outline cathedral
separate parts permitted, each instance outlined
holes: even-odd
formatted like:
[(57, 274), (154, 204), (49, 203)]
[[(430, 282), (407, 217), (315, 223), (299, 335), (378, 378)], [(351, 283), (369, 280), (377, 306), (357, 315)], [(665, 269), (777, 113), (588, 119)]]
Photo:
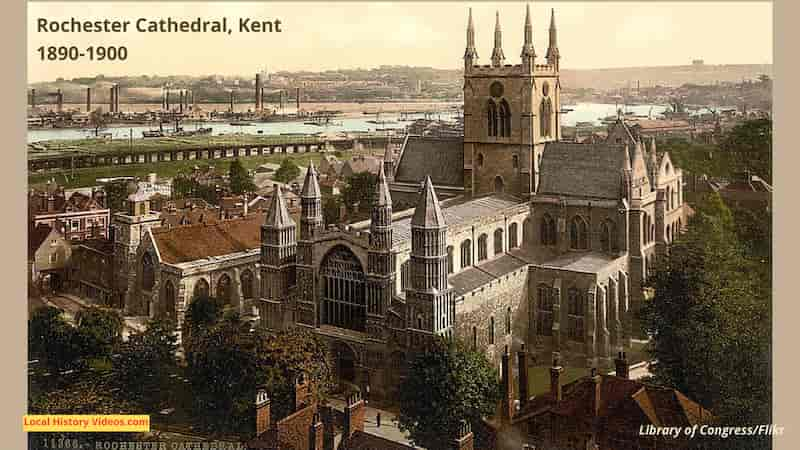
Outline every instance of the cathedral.
[[(561, 140), (560, 59), (554, 13), (550, 16), (549, 45), (541, 61), (534, 48), (531, 13), (527, 9), (519, 64), (506, 63), (499, 14), (496, 20), (490, 64), (479, 65), (471, 11), (468, 20), (464, 58), (464, 139), (407, 136), (397, 159), (387, 150), (369, 220), (344, 226), (326, 226), (322, 218), (322, 196), (314, 166), (309, 166), (301, 192), (301, 214), (297, 223), (290, 215), (280, 190), (276, 190), (267, 213), (217, 223), (162, 228), (144, 200), (132, 199), (130, 211), (115, 215), (115, 266), (127, 314), (171, 317), (180, 324), (191, 300), (209, 294), (266, 329), (306, 328), (329, 342), (339, 379), (370, 387), (376, 395), (390, 395), (402, 379), (408, 361), (437, 336), (458, 339), (499, 363), (505, 347), (516, 350), (523, 344), (546, 362), (555, 351), (571, 365), (582, 367), (607, 364), (639, 334), (632, 317), (644, 298), (643, 284), (654, 259), (664, 251), (686, 222), (688, 208), (683, 205), (681, 172), (655, 144), (622, 132), (607, 143), (579, 144)], [(394, 212), (393, 202), (414, 207)]]

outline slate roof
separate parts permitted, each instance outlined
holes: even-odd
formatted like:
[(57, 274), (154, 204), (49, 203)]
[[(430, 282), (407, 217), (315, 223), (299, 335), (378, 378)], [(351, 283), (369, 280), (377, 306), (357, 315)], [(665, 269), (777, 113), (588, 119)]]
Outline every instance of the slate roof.
[(609, 265), (616, 259), (602, 253), (590, 252), (570, 252), (551, 260), (549, 260), (538, 265), (545, 268), (553, 268), (575, 272), (596, 273)]
[(33, 259), (37, 250), (40, 248), (53, 229), (47, 224), (39, 224), (37, 227), (29, 226), (28, 235), (28, 255), (29, 259)]
[(463, 137), (435, 137), (409, 136), (401, 153), (400, 159), (397, 163), (394, 178), (396, 182), (417, 183), (422, 181), (425, 176), (429, 174), (435, 186), (463, 186)]
[[(474, 219), (478, 217), (490, 215), (511, 207), (516, 206), (524, 202), (518, 198), (505, 194), (496, 194), (488, 196), (480, 197), (459, 202), (454, 199), (452, 203), (448, 203), (441, 209), (445, 222), (451, 230), (460, 224)], [(405, 241), (410, 241), (411, 233), (411, 216), (404, 219), (393, 221), (392, 227), (393, 233), (393, 244), (396, 245)]]
[(541, 177), (537, 193), (569, 196), (612, 199), (618, 199), (620, 195), (620, 183), (622, 170), (625, 166), (625, 146), (618, 144), (581, 144), (558, 142), (546, 143), (540, 167)]
[(493, 280), (500, 278), (529, 264), (527, 262), (509, 254), (503, 254), (502, 256), (495, 258), (477, 266), (473, 266), (455, 274), (449, 276), (449, 280), (454, 290), (456, 297), (462, 296), (470, 292), (479, 287), (487, 284)]
[(291, 218), (282, 195), (280, 191), (280, 187), (276, 185), (271, 200), (270, 206), (266, 216), (265, 225), (266, 225), (276, 228), (283, 228), (295, 225), (295, 221)]
[(170, 228), (155, 228), (151, 231), (162, 260), (167, 263), (176, 264), (260, 248), (260, 228), (262, 219), (262, 215), (251, 215), (244, 218), (234, 219), (211, 224), (201, 224)]

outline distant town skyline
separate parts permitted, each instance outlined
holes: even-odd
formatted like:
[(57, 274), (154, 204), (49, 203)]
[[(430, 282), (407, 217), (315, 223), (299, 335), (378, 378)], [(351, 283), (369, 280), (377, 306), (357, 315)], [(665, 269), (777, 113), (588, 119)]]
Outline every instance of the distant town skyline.
[[(426, 66), (442, 69), (461, 68), (468, 10), (473, 8), (479, 64), (487, 64), (493, 41), (495, 11), (499, 11), (506, 63), (518, 64), (525, 10), (525, 2), (353, 3), (162, 3), (155, 10), (152, 3), (34, 3), (28, 3), (28, 82), (52, 81), (58, 78), (141, 75), (209, 75), (242, 76), (259, 71), (316, 71), (378, 67), (382, 65)], [(702, 59), (708, 64), (772, 64), (773, 43), (772, 6), (771, 2), (641, 2), (583, 3), (531, 2), (535, 50), (542, 62), (547, 47), (551, 8), (555, 9), (563, 69), (595, 69), (629, 67), (687, 65), (694, 59)], [(282, 33), (238, 33), (227, 34), (167, 33), (38, 33), (36, 19), (67, 20), (73, 17), (80, 20), (163, 18), (211, 20), (224, 17), (234, 26), (240, 17), (258, 20), (282, 20)], [(79, 46), (127, 46), (129, 56), (125, 62), (41, 61), (36, 48), (51, 45)]]

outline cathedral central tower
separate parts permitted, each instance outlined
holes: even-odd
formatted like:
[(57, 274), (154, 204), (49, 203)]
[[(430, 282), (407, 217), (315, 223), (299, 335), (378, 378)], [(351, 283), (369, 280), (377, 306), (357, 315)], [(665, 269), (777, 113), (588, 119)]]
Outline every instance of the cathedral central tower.
[(560, 110), (559, 55), (557, 47), (554, 13), (551, 13), (550, 42), (545, 61), (536, 65), (536, 55), (533, 44), (533, 31), (530, 10), (527, 6), (520, 64), (505, 64), (499, 13), (496, 17), (491, 65), (478, 65), (475, 43), (475, 29), (470, 9), (467, 30), (467, 44), (464, 56), (464, 188), (470, 195), (481, 195), (496, 192), (504, 192), (526, 197), (535, 192), (538, 181), (538, 164), (546, 142), (560, 139)]

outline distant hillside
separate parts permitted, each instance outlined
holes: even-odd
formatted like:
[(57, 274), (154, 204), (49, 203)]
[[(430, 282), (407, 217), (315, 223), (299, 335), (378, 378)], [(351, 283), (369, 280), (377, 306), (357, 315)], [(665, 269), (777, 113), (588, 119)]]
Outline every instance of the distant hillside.
[(649, 87), (657, 85), (668, 86), (679, 86), (687, 83), (702, 84), (713, 84), (719, 82), (740, 82), (744, 79), (756, 79), (759, 74), (773, 75), (773, 65), (744, 64), (742, 65), (697, 65), (640, 67), (574, 70), (566, 68), (562, 69), (562, 85), (571, 89), (590, 88), (603, 90), (627, 87), (636, 87), (637, 79), (642, 87)]

